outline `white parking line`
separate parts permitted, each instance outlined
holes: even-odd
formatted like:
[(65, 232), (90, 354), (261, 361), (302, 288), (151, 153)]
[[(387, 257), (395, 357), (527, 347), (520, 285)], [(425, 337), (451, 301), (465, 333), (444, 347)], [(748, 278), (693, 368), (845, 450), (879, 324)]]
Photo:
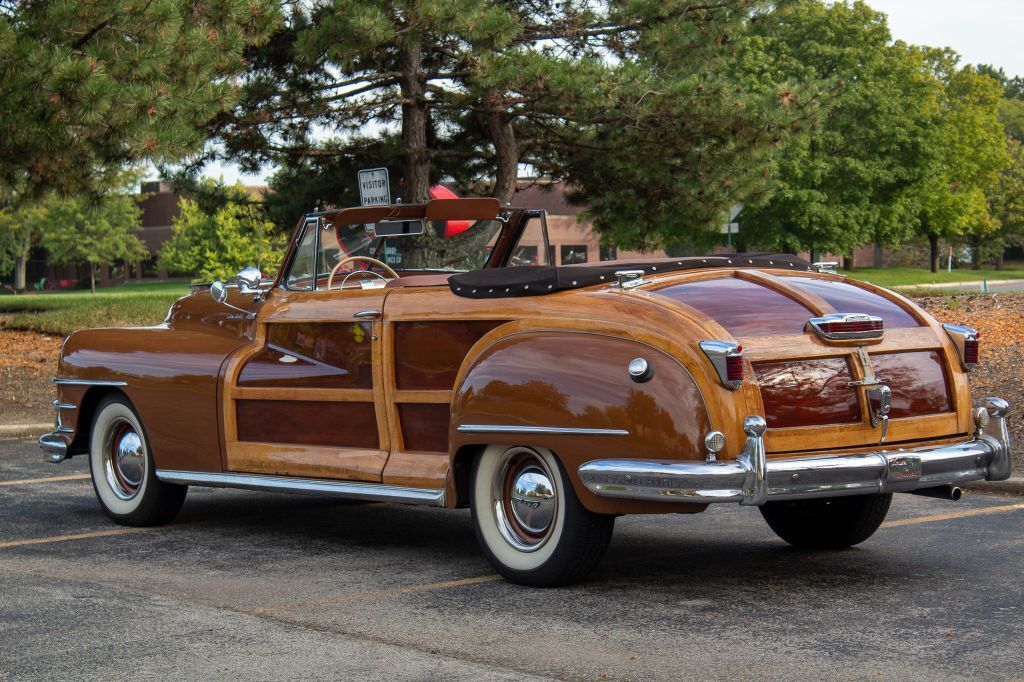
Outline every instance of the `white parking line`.
[(0, 486), (8, 486), (54, 482), (74, 480), (82, 480), (91, 478), (89, 474), (77, 474), (70, 475), (29, 479), (25, 479), (9, 481), (0, 481)]

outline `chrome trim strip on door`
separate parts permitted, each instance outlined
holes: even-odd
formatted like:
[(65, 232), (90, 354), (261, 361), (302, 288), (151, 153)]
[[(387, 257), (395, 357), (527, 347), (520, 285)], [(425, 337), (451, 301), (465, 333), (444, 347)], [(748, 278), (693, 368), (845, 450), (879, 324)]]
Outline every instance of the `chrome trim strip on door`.
[(51, 380), (54, 384), (63, 385), (94, 386), (122, 387), (127, 386), (127, 382), (116, 380), (97, 380), (75, 379), (67, 379), (55, 378)]
[(515, 426), (470, 424), (457, 426), (457, 431), (461, 433), (486, 434), (500, 433), (506, 434), (558, 435), (609, 436), (630, 436), (629, 430), (618, 429), (577, 428), (565, 427)]
[(414, 488), (375, 483), (290, 477), (240, 473), (200, 472), (158, 469), (155, 473), (159, 480), (170, 483), (213, 487), (234, 488), (272, 492), (307, 493), (330, 494), (348, 498), (382, 502), (392, 502), (445, 507), (445, 490)]

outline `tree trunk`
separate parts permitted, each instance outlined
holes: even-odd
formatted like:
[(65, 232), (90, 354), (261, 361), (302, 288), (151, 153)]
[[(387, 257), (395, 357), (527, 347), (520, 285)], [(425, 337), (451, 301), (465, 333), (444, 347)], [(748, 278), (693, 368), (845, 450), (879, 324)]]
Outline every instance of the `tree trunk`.
[(499, 91), (492, 89), (485, 94), (484, 102), (487, 112), (487, 125), (495, 151), (496, 167), (495, 183), (493, 194), (503, 205), (510, 203), (516, 190), (519, 157), (514, 128), (510, 119), (505, 110), (504, 101)]
[(873, 262), (872, 264), (874, 268), (880, 268), (884, 267), (884, 252), (882, 247), (876, 243), (874, 246), (873, 255)]
[(24, 254), (20, 254), (16, 257), (15, 268), (15, 280), (14, 287), (16, 292), (24, 292), (26, 289), (26, 280), (27, 258)]
[(94, 295), (96, 292), (96, 281), (95, 272), (96, 266), (90, 262), (90, 281), (91, 291)]
[(982, 262), (981, 251), (981, 240), (980, 236), (973, 235), (970, 239), (971, 249), (972, 269), (980, 271)]
[(930, 250), (930, 270), (933, 274), (939, 272), (940, 264), (939, 243), (938, 235), (930, 234), (928, 235)]
[(1001, 245), (999, 250), (996, 256), (995, 263), (995, 269), (998, 271), (1002, 271), (1004, 268), (1004, 256), (1005, 248)]
[(854, 268), (854, 259), (852, 254), (850, 255), (844, 255), (842, 258), (842, 269), (845, 271), (852, 271)]
[(15, 292), (24, 292), (27, 287), (27, 265), (31, 248), (31, 242), (30, 237), (26, 235), (22, 242), (19, 246), (19, 250), (16, 256), (15, 263)]
[(408, 37), (401, 49), (401, 70), (400, 85), (403, 98), (402, 111), (402, 137), (405, 153), (404, 181), (405, 185), (405, 202), (410, 203), (423, 203), (429, 199), (429, 177), (430, 155), (427, 145), (427, 126), (428, 120), (427, 103), (424, 93), (424, 79), (422, 69), (422, 47), (420, 38)]

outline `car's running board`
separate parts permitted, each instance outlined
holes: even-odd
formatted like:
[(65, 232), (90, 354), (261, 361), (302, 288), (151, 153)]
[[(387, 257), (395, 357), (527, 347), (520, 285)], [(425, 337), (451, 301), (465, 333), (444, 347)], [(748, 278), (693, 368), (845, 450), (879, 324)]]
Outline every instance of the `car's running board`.
[(329, 480), (239, 473), (200, 472), (171, 470), (156, 470), (156, 478), (167, 483), (213, 487), (234, 488), (275, 492), (324, 494), (362, 500), (434, 506), (445, 506), (445, 490), (403, 487), (377, 483)]

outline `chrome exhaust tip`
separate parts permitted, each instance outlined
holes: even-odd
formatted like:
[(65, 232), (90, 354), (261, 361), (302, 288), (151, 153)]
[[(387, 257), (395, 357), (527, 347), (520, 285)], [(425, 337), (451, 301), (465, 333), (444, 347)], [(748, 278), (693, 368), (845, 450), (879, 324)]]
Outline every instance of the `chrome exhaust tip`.
[(908, 491), (912, 494), (952, 501), (958, 501), (962, 498), (963, 490), (957, 486), (947, 485)]

